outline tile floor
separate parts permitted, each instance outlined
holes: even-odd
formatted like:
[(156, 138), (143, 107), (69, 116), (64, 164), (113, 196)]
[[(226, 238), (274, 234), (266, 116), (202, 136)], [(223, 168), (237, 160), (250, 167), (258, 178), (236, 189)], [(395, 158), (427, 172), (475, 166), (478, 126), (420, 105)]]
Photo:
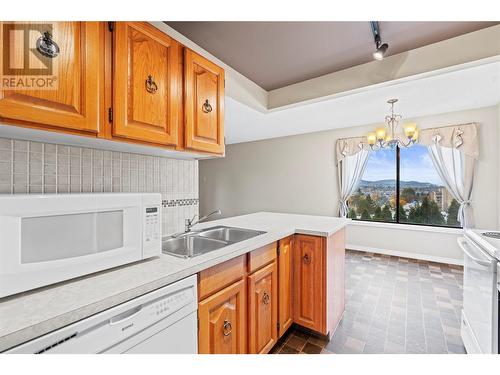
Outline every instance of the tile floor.
[(331, 341), (325, 339), (293, 327), (281, 338), (271, 352), (283, 354), (317, 354), (340, 353), (344, 354), (381, 353), (465, 353), (460, 336), (460, 314), (462, 302), (462, 267), (370, 253), (346, 251), (346, 309), (344, 317)]

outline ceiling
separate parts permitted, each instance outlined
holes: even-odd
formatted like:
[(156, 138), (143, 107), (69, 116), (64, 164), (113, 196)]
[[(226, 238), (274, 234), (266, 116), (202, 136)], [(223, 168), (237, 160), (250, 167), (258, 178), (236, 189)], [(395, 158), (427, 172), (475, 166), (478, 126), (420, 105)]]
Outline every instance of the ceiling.
[(403, 120), (418, 117), (497, 105), (500, 101), (500, 61), (419, 79), (416, 79), (369, 89), (363, 92), (330, 99), (320, 102), (268, 113), (262, 113), (226, 96), (225, 111), (225, 127), (226, 143), (231, 144), (306, 133), (371, 124), (382, 123), (389, 109), (386, 100), (394, 97), (400, 99), (395, 108), (396, 113), (403, 115)]
[[(271, 90), (372, 61), (374, 45), (369, 22), (180, 22), (166, 22), (167, 24), (266, 90)], [(390, 44), (387, 55), (393, 55), (497, 24), (499, 22), (404, 22), (388, 21), (379, 23), (382, 40)]]

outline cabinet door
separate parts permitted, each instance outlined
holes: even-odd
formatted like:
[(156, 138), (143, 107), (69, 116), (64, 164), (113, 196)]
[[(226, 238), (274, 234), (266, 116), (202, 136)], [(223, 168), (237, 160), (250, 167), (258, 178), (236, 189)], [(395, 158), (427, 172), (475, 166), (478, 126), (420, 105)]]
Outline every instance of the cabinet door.
[(198, 311), (199, 319), (199, 354), (244, 354), (246, 350), (246, 281), (243, 279), (216, 293), (200, 302)]
[(180, 65), (181, 49), (180, 44), (149, 24), (142, 22), (116, 22), (114, 34), (113, 127), (113, 136), (153, 143), (175, 146), (178, 142), (179, 121), (181, 120), (182, 90), (182, 73)]
[(324, 329), (325, 302), (324, 293), (324, 274), (323, 257), (324, 259), (323, 243), (324, 239), (320, 237), (304, 235), (296, 235), (294, 243), (293, 266), (294, 290), (294, 322), (312, 330), (323, 333)]
[(274, 262), (248, 276), (248, 288), (249, 292), (248, 296), (249, 314), (248, 312), (249, 335), (249, 353), (255, 354), (260, 353), (267, 353), (277, 343), (277, 309), (278, 305), (277, 280), (277, 269), (276, 262)]
[[(63, 129), (94, 134), (100, 131), (100, 104), (103, 73), (100, 58), (103, 46), (102, 40), (103, 30), (99, 22), (23, 22), (15, 24), (3, 22), (0, 26), (0, 41), (4, 55), (3, 62), (9, 61), (7, 66), (0, 62), (2, 66), (1, 74), (12, 77), (19, 81), (22, 77), (37, 79), (38, 84), (33, 85), (26, 81), (32, 87), (28, 89), (0, 90), (0, 117), (20, 124), (32, 125), (49, 129)], [(45, 56), (40, 52), (48, 43), (59, 48), (58, 54), (51, 57)], [(42, 87), (42, 82), (47, 82)]]
[(185, 147), (191, 149), (206, 152), (224, 154), (224, 70), (201, 56), (188, 49), (185, 49), (184, 67), (185, 81), (185, 106), (184, 110), (185, 122)]
[(293, 305), (292, 300), (292, 250), (293, 236), (290, 236), (279, 241), (278, 273), (279, 296), (278, 313), (279, 331), (277, 336), (281, 337), (291, 325), (293, 321), (292, 308)]

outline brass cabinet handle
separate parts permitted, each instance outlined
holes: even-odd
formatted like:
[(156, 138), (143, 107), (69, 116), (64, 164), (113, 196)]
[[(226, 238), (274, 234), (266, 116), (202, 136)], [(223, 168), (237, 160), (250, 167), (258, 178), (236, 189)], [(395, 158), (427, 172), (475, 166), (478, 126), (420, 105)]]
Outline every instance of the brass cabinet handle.
[(212, 112), (212, 109), (213, 111), (211, 104), (210, 106), (209, 101), (210, 100), (206, 99), (202, 106), (202, 108), (203, 112), (208, 113)]
[(266, 305), (269, 304), (270, 301), (270, 297), (268, 293), (266, 292), (264, 292), (262, 299), (262, 303)]
[(227, 336), (231, 335), (232, 331), (232, 327), (231, 322), (226, 319), (225, 321), (224, 319), (223, 331), (223, 335), (227, 337)]
[(158, 86), (157, 85), (153, 79), (152, 75), (148, 75), (148, 77), (145, 82), (145, 84), (147, 92), (154, 94), (158, 90)]
[(36, 42), (36, 48), (39, 53), (46, 57), (53, 58), (57, 57), (60, 53), (60, 49), (56, 42), (52, 38), (51, 32), (46, 31)]
[(311, 256), (310, 258), (309, 254), (306, 253), (303, 257), (303, 259), (304, 263), (309, 264), (311, 263)]

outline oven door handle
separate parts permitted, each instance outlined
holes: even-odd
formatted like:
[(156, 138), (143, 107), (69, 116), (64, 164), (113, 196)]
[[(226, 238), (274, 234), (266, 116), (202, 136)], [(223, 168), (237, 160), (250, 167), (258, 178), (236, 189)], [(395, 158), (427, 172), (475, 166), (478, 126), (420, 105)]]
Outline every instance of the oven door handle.
[(459, 245), (462, 250), (471, 260), (480, 265), (487, 267), (491, 267), (492, 265), (492, 261), (480, 259), (474, 256), (467, 248), (468, 243), (467, 242), (464, 238), (458, 238), (457, 241)]

